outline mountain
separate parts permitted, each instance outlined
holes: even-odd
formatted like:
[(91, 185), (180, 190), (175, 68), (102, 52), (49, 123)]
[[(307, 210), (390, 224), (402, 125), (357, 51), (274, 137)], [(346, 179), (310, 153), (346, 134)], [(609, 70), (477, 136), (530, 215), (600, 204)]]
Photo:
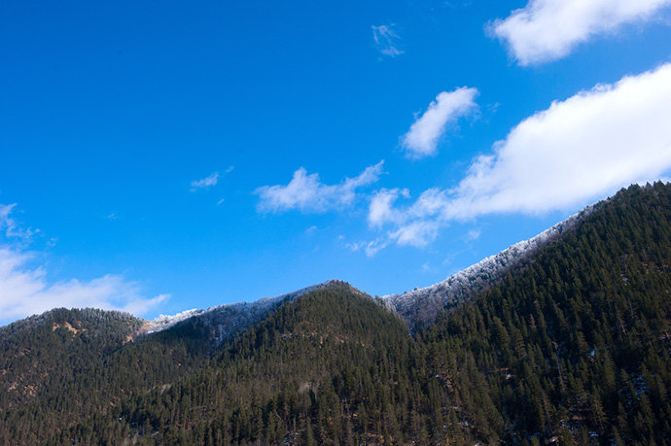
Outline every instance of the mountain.
[[(488, 428), (483, 437), (511, 444), (537, 443), (582, 444), (669, 444), (671, 407), (668, 394), (671, 377), (671, 186), (659, 183), (646, 187), (634, 186), (597, 205), (570, 230), (535, 253), (526, 264), (510, 269), (503, 279), (452, 311), (443, 312), (431, 326), (419, 335), (423, 344), (431, 346), (431, 368), (447, 367), (460, 380), (456, 387), (465, 393), (464, 409), (475, 417), (474, 425)], [(494, 401), (496, 410), (483, 410), (479, 399), (485, 397)]]
[(321, 444), (360, 443), (377, 444), (400, 433), (400, 426), (408, 422), (406, 408), (415, 407), (415, 421), (432, 419), (420, 385), (427, 377), (425, 371), (414, 368), (416, 356), (412, 340), (403, 322), (370, 297), (342, 282), (331, 282), (305, 293), (298, 299), (287, 302), (260, 323), (252, 326), (220, 347), (208, 366), (186, 379), (125, 402), (112, 417), (77, 426), (55, 443), (79, 437), (83, 444), (97, 444), (107, 437), (114, 444), (132, 436), (145, 444)]
[(658, 183), (628, 188), (526, 242), (522, 242), (431, 287), (382, 298), (372, 297), (343, 282), (333, 281), (256, 303), (228, 305), (145, 321), (119, 313), (96, 310), (56, 310), (0, 328), (0, 445), (181, 444), (329, 444), (408, 445), (539, 444), (671, 445), (671, 291), (671, 185)]
[[(531, 238), (517, 243), (497, 254), (486, 258), (452, 275), (442, 282), (423, 288), (418, 288), (404, 293), (382, 296), (381, 301), (387, 308), (396, 313), (414, 330), (430, 325), (442, 310), (456, 305), (474, 295), (485, 290), (502, 278), (512, 268), (523, 264), (531, 258), (540, 248), (557, 239), (565, 232), (572, 229), (579, 221), (591, 213), (591, 206)], [(213, 307), (205, 310), (195, 309), (185, 311), (172, 316), (162, 315), (155, 320), (146, 322), (142, 331), (148, 334), (159, 332), (187, 320), (195, 324), (209, 327), (210, 335), (213, 342), (218, 343), (240, 329), (252, 324), (284, 302), (293, 300), (312, 290), (338, 282), (334, 280), (319, 284), (291, 293), (250, 303), (238, 303)]]
[(11, 408), (19, 407), (50, 388), (52, 380), (61, 381), (67, 380), (65, 376), (70, 369), (95, 370), (97, 357), (104, 352), (112, 352), (122, 347), (142, 325), (143, 321), (128, 314), (91, 309), (77, 310), (56, 309), (38, 316), (34, 316), (0, 329), (0, 334), (2, 341), (2, 355), (0, 355), (0, 375), (3, 379), (0, 383), (2, 405)]
[(491, 256), (452, 275), (445, 280), (429, 287), (419, 288), (399, 294), (384, 296), (387, 306), (402, 316), (410, 325), (414, 329), (425, 327), (433, 322), (440, 311), (449, 306), (455, 306), (473, 296), (484, 291), (503, 278), (512, 268), (523, 265), (532, 259), (534, 254), (540, 249), (561, 237), (566, 231), (570, 231), (592, 211), (592, 207), (588, 207), (579, 213), (553, 226), (530, 239), (518, 242), (498, 254)]
[(207, 358), (198, 349), (191, 347), (187, 340), (175, 337), (140, 337), (145, 321), (124, 313), (104, 311), (95, 309), (55, 309), (44, 314), (16, 322), (0, 329), (0, 437), (0, 444), (39, 444), (72, 420), (85, 417), (92, 413), (103, 412), (111, 405), (115, 405), (130, 393), (177, 379)]
[(312, 286), (290, 293), (275, 297), (267, 298), (250, 303), (238, 303), (218, 306), (203, 310), (189, 310), (173, 316), (167, 316), (163, 315), (152, 321), (147, 321), (138, 334), (154, 334), (178, 326), (180, 330), (190, 332), (206, 339), (207, 343), (215, 347), (219, 345), (225, 340), (244, 329), (260, 321), (271, 312), (276, 309), (282, 304), (293, 301), (304, 295), (321, 288), (327, 287), (337, 281), (333, 281)]

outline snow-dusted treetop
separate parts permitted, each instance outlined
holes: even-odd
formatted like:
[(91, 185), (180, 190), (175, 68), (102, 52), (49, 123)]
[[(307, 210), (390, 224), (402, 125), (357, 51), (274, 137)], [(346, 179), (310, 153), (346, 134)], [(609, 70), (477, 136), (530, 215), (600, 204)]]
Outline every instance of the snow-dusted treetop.
[(488, 257), (450, 276), (446, 280), (424, 288), (419, 288), (399, 294), (388, 295), (383, 297), (386, 306), (396, 312), (414, 328), (433, 321), (440, 310), (446, 307), (463, 301), (479, 291), (482, 291), (501, 278), (513, 267), (520, 264), (541, 247), (556, 239), (567, 230), (573, 228), (575, 224), (591, 212), (593, 208), (589, 207), (527, 240), (521, 241), (513, 245), (499, 253)]
[(194, 309), (181, 312), (171, 316), (162, 315), (151, 321), (146, 321), (141, 334), (153, 334), (170, 328), (184, 321), (197, 317), (209, 329), (212, 338), (217, 345), (231, 335), (259, 321), (271, 311), (282, 303), (294, 300), (307, 293), (334, 283), (336, 281), (330, 281), (311, 286), (289, 293), (274, 297), (264, 298), (250, 303), (244, 302), (217, 306), (206, 309)]

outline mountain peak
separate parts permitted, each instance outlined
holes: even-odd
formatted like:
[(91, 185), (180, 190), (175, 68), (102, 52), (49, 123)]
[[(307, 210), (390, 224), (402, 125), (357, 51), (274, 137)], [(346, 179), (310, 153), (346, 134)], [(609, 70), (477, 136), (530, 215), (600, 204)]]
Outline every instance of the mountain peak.
[(343, 280), (333, 279), (327, 281), (277, 296), (262, 298), (255, 301), (225, 304), (204, 309), (194, 309), (183, 311), (174, 315), (162, 315), (151, 321), (146, 321), (140, 333), (147, 335), (161, 332), (183, 324), (195, 324), (207, 333), (216, 346), (232, 335), (261, 320), (281, 304), (293, 301), (311, 292), (322, 289), (339, 289), (344, 287), (353, 292), (360, 295), (365, 295)]

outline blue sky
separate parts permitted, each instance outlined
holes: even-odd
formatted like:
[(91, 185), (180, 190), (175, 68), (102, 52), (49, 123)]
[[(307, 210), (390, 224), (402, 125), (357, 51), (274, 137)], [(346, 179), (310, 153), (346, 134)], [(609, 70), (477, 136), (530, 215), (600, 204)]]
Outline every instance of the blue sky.
[(352, 1), (136, 2), (40, 2), (7, 0), (0, 5), (0, 211), (0, 323), (55, 306), (96, 306), (125, 309), (146, 316), (269, 296), (333, 278), (344, 279), (372, 294), (386, 294), (429, 284), (541, 230), (631, 182), (666, 177), (671, 167), (670, 83), (671, 11), (668, 0), (584, 0), (590, 8), (576, 8), (577, 0), (465, 1)]

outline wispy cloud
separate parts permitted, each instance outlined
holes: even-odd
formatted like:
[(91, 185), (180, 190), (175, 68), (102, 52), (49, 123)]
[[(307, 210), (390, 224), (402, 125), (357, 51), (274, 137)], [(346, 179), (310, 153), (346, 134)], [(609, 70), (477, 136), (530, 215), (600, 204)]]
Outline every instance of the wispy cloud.
[(567, 55), (578, 45), (589, 40), (594, 36), (611, 32), (628, 23), (639, 22), (652, 19), (659, 10), (671, 4), (671, 0), (531, 0), (524, 8), (515, 10), (506, 19), (494, 21), (490, 27), (493, 34), (506, 42), (511, 53), (521, 65), (531, 65), (558, 59)]
[(0, 204), (0, 231), (4, 231), (7, 237), (11, 237), (16, 229), (16, 225), (14, 221), (10, 216), (11, 213), (17, 204), (13, 203), (11, 204)]
[(409, 158), (418, 159), (433, 155), (437, 152), (439, 142), (449, 124), (454, 123), (460, 118), (469, 115), (478, 109), (475, 99), (479, 91), (474, 88), (462, 87), (450, 92), (445, 91), (438, 94), (435, 100), (429, 104), (427, 109), (412, 125), (408, 132), (403, 136), (401, 144)]
[(401, 40), (395, 29), (394, 24), (384, 24), (382, 25), (375, 25), (371, 26), (374, 44), (380, 54), (387, 57), (396, 57), (401, 55), (405, 52), (400, 47)]
[(12, 238), (21, 240), (23, 242), (29, 242), (35, 234), (39, 233), (39, 230), (25, 227), (21, 227), (11, 215), (16, 207), (16, 203), (6, 204), (0, 203), (0, 233), (4, 233), (5, 238)]
[(203, 178), (191, 181), (190, 187), (191, 191), (194, 191), (202, 189), (208, 189), (217, 185), (219, 180), (220, 176), (219, 172), (213, 172), (213, 173)]
[(465, 239), (468, 241), (474, 241), (479, 239), (481, 235), (481, 230), (479, 229), (472, 229), (467, 232)]
[(463, 220), (489, 214), (513, 213), (536, 214), (557, 210), (568, 210), (605, 196), (628, 184), (660, 178), (671, 169), (671, 94), (671, 64), (666, 64), (655, 70), (624, 78), (613, 85), (599, 85), (588, 91), (581, 92), (563, 101), (554, 102), (549, 108), (531, 116), (514, 127), (505, 140), (498, 142), (491, 153), (476, 158), (457, 187), (450, 189), (431, 188), (425, 191), (412, 203), (399, 206), (397, 202), (408, 197), (397, 189), (378, 191), (371, 200), (368, 219), (370, 226), (384, 230), (387, 241), (401, 245), (424, 246), (436, 238), (441, 227), (453, 220)]
[(23, 232), (11, 218), (12, 205), (7, 212), (7, 206), (0, 206), (0, 225), (6, 229), (12, 227), (11, 231), (5, 233), (5, 240), (0, 243), (0, 324), (4, 324), (16, 319), (43, 312), (56, 307), (92, 307), (125, 311), (140, 315), (144, 314), (168, 298), (165, 294), (147, 297), (136, 282), (129, 281), (119, 275), (107, 275), (86, 281), (74, 279), (53, 282), (49, 281), (46, 268), (40, 261), (43, 257), (40, 253), (27, 250), (13, 243), (13, 239), (22, 237)]
[(383, 171), (384, 161), (368, 167), (358, 176), (351, 178), (347, 178), (338, 184), (328, 185), (321, 183), (318, 173), (309, 174), (306, 169), (300, 168), (294, 172), (293, 177), (287, 185), (276, 185), (259, 187), (255, 192), (259, 197), (259, 202), (257, 208), (260, 212), (282, 212), (292, 210), (320, 213), (331, 210), (343, 208), (352, 204), (356, 197), (358, 189), (372, 184), (378, 181)]
[(383, 238), (379, 238), (371, 241), (362, 241), (347, 243), (345, 244), (346, 248), (353, 252), (364, 252), (368, 257), (372, 257), (387, 246), (389, 242)]

